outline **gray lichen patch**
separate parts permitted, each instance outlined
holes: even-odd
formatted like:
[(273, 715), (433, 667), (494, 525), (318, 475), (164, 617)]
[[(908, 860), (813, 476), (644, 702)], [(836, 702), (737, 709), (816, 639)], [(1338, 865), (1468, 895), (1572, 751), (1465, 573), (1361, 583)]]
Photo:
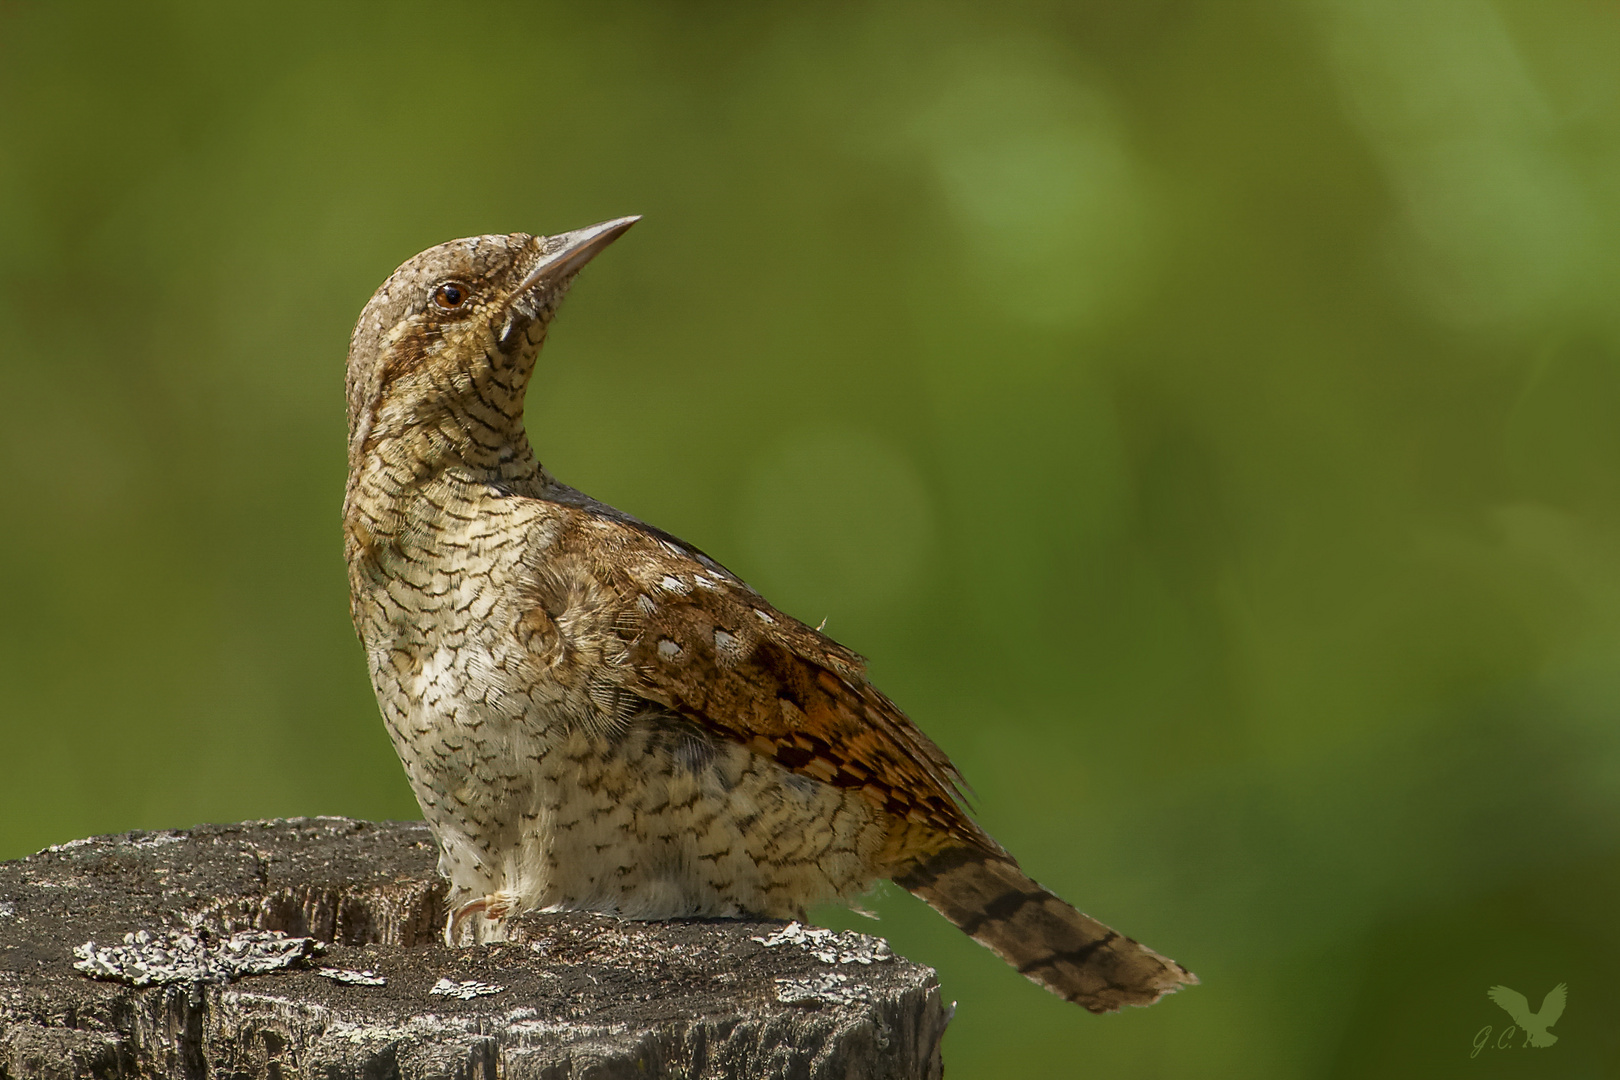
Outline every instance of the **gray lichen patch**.
[(440, 978), (428, 992), (433, 995), (456, 998), (462, 1000), (470, 1000), (476, 997), (489, 996), (505, 992), (505, 986), (473, 980), (453, 981), (447, 978)]
[(315, 973), (319, 976), (341, 984), (363, 986), (381, 987), (386, 985), (386, 978), (371, 970), (354, 970), (329, 967), (319, 967)]
[(845, 964), (854, 963), (868, 965), (893, 959), (893, 954), (886, 941), (854, 931), (836, 932), (828, 929), (808, 927), (794, 921), (770, 935), (750, 939), (771, 948), (787, 945), (798, 946), (822, 962), (828, 964)]
[(848, 976), (830, 972), (801, 978), (780, 978), (775, 980), (777, 1001), (798, 1005), (849, 1005), (871, 1001), (865, 988), (852, 982)]
[(309, 937), (290, 937), (279, 932), (240, 932), (222, 938), (213, 934), (176, 931), (154, 933), (144, 930), (124, 934), (122, 944), (99, 948), (93, 940), (73, 948), (75, 969), (93, 978), (126, 983), (136, 987), (184, 984), (224, 984), (249, 975), (258, 975), (300, 966), (325, 950), (322, 944)]

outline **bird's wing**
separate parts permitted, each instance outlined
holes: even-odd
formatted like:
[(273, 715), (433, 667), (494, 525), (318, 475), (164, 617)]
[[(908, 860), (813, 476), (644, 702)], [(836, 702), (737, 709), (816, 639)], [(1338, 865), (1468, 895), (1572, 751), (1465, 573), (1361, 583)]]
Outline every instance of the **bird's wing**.
[(543, 563), (535, 568), (540, 593), (564, 593), (583, 571), (601, 584), (613, 605), (611, 624), (622, 646), (613, 666), (623, 688), (809, 777), (860, 792), (887, 812), (999, 851), (960, 806), (962, 778), (945, 754), (867, 680), (862, 657), (776, 609), (718, 563), (686, 544), (616, 513), (610, 516), (585, 510), (549, 540)]
[(1545, 997), (1537, 1015), (1538, 1021), (1543, 1028), (1552, 1026), (1561, 1015), (1565, 1008), (1567, 997), (1567, 984), (1560, 983), (1551, 990)]
[(1535, 1017), (1530, 1011), (1528, 1001), (1523, 995), (1507, 987), (1498, 985), (1490, 988), (1488, 995), (1492, 1001), (1508, 1012), (1513, 1021), (1521, 1027), (1527, 1026), (1527, 1021)]

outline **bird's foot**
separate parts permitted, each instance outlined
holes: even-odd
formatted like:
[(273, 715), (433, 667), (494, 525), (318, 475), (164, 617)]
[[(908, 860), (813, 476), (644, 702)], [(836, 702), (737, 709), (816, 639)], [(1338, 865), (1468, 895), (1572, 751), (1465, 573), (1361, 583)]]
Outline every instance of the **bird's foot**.
[[(448, 917), (444, 933), (444, 939), (447, 945), (454, 947), (459, 943), (462, 928), (470, 918), (479, 916), (498, 926), (516, 910), (517, 897), (511, 893), (497, 892), (468, 901), (454, 909)], [(489, 935), (479, 932), (479, 926), (474, 926), (473, 944), (489, 939)]]

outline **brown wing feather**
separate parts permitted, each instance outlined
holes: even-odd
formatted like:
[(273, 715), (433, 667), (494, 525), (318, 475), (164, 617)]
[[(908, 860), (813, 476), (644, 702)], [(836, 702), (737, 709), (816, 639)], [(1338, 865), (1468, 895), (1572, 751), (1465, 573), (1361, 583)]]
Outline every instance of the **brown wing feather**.
[(626, 649), (618, 668), (627, 678), (626, 688), (817, 781), (857, 790), (892, 815), (994, 850), (1000, 850), (959, 807), (961, 777), (946, 755), (891, 701), (868, 682), (862, 657), (777, 609), (710, 558), (664, 534), (638, 528), (636, 522), (587, 515), (577, 536), (590, 548), (615, 551), (614, 559), (593, 560), (622, 605), (613, 624)]

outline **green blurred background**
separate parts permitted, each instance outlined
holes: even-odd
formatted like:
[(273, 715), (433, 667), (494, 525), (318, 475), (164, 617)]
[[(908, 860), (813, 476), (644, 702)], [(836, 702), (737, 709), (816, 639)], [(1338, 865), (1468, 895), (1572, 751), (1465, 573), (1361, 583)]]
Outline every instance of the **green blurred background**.
[[(892, 886), (874, 904), (898, 949), (936, 966), (959, 1011), (945, 1046), (953, 1077), (1620, 1076), (1620, 494), (1620, 6), (1610, 0), (1226, 2), (385, 4), (6, 3), (0, 22), (0, 858), (92, 833), (297, 814), (416, 817), (349, 626), (338, 517), (344, 479), (343, 361), (351, 322), (381, 279), (416, 250), (466, 233), (561, 230), (632, 212), (645, 221), (582, 276), (543, 354), (528, 413), (534, 443), (556, 475), (710, 550), (784, 607), (872, 657), (873, 676), (955, 757), (977, 790), (983, 823), (1057, 892), (1196, 969), (1205, 984), (1151, 1009), (1098, 1019), (1040, 992)], [(1471, 1051), (1477, 1033), (1509, 1023), (1484, 992), (1502, 982), (1538, 1001), (1558, 981), (1571, 985), (1555, 1048)]]

